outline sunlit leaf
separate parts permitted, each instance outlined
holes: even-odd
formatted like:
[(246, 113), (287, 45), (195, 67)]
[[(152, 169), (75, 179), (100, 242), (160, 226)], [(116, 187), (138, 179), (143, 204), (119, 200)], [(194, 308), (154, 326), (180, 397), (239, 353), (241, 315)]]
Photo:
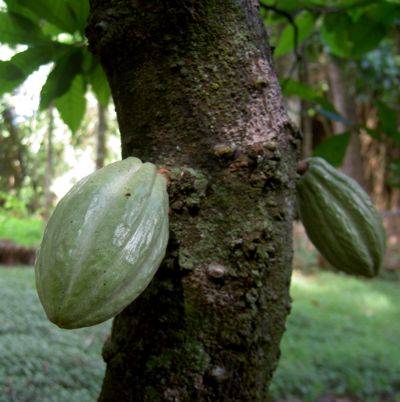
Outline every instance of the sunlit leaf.
[[(58, 1), (50, 0), (16, 0), (19, 5), (23, 6), (28, 9), (39, 17), (46, 20), (51, 23), (62, 29), (66, 32), (73, 33), (77, 31), (78, 27), (74, 17), (73, 12), (68, 2), (64, 1), (56, 0)], [(81, 0), (84, 1), (88, 0)]]
[(25, 7), (18, 4), (18, 0), (4, 0), (4, 1), (7, 6), (7, 11), (16, 14), (18, 14), (30, 20), (36, 24), (38, 24), (40, 19), (37, 15)]
[(22, 52), (16, 54), (8, 61), (0, 62), (0, 75), (1, 79), (0, 84), (0, 95), (12, 91), (20, 85), (35, 71), (42, 65), (47, 64), (53, 61), (56, 61), (60, 54), (65, 50), (65, 46), (62, 45), (55, 42), (50, 42), (37, 46), (33, 46)]
[(94, 92), (98, 100), (103, 107), (106, 107), (111, 97), (111, 93), (109, 85), (105, 74), (102, 67), (101, 67), (100, 63), (97, 63), (95, 68), (92, 73), (89, 77), (89, 81)]
[(86, 105), (86, 100), (85, 96), (86, 90), (85, 80), (81, 74), (78, 74), (73, 80), (69, 89), (64, 95), (56, 99), (54, 103), (62, 119), (74, 134), (80, 126), (85, 113)]
[(295, 29), (292, 24), (288, 24), (281, 34), (279, 41), (276, 47), (274, 52), (274, 56), (278, 57), (283, 55), (287, 53), (293, 49), (296, 45), (300, 45), (310, 35), (313, 30), (315, 25), (316, 18), (311, 12), (303, 11), (295, 18), (294, 23), (297, 28), (297, 44), (296, 41)]
[[(285, 96), (298, 96), (302, 99), (306, 101), (314, 103), (315, 105), (319, 105), (318, 111), (321, 111), (321, 114), (330, 112), (332, 116), (341, 116), (336, 110), (329, 100), (318, 91), (308, 85), (295, 80), (285, 80), (282, 84), (283, 92)], [(335, 118), (336, 121), (339, 118)]]
[(89, 13), (89, 1), (77, 0), (68, 0), (68, 3), (73, 13), (74, 18), (76, 27), (81, 33), (83, 36), (86, 25), (86, 23)]
[(70, 48), (64, 45), (54, 42), (50, 41), (47, 43), (43, 43), (42, 45), (30, 47), (28, 49), (13, 56), (10, 60), (13, 64), (22, 70), (26, 76), (30, 75), (32, 73), (40, 67), (40, 66), (57, 60), (58, 57), (62, 55), (66, 51)]
[(315, 89), (308, 85), (295, 80), (285, 80), (282, 84), (283, 92), (285, 96), (298, 96), (304, 100), (313, 101), (321, 95)]
[(349, 13), (334, 13), (328, 14), (324, 17), (321, 33), (323, 40), (329, 47), (332, 53), (341, 57), (350, 58), (357, 58), (369, 51), (375, 49), (386, 35), (396, 17), (400, 11), (398, 7), (388, 3), (383, 3), (370, 7), (362, 13), (351, 14)]
[(68, 91), (75, 76), (81, 72), (82, 61), (83, 57), (82, 53), (83, 49), (77, 48), (73, 48), (67, 50), (63, 56), (59, 58), (49, 75), (46, 82), (43, 87), (41, 93), (40, 108), (43, 109), (47, 108), (53, 100), (63, 95)]
[(0, 76), (0, 96), (6, 93), (10, 93), (21, 84), (22, 84), (24, 80), (22, 77), (21, 79), (12, 81), (3, 79)]
[(46, 38), (36, 24), (33, 23), (30, 19), (14, 13), (4, 12), (0, 12), (0, 42), (11, 45), (24, 44), (32, 44), (39, 43), (44, 40), (46, 40)]
[(350, 140), (350, 133), (346, 132), (341, 134), (335, 135), (329, 138), (321, 143), (315, 148), (313, 152), (313, 156), (318, 156), (323, 158), (327, 160), (331, 164), (336, 167), (340, 166), (344, 158), (346, 151), (348, 145)]

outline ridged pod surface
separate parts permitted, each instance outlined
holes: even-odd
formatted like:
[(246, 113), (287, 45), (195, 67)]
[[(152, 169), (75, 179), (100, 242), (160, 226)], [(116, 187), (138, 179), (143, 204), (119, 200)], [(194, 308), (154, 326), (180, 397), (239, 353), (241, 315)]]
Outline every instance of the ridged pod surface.
[(59, 202), (47, 225), (35, 265), (36, 286), (41, 302), (50, 321), (63, 328), (76, 328), (90, 326), (104, 321), (116, 315), (135, 299), (148, 285), (163, 259), (168, 239), (168, 197), (165, 178), (157, 172), (156, 167), (150, 163), (142, 163), (139, 159), (131, 157), (102, 168), (78, 182)]
[(361, 188), (357, 182), (340, 172), (323, 159), (316, 157), (311, 157), (306, 160), (308, 168), (299, 181), (297, 188), (297, 195), (300, 218), (310, 240), (331, 265), (340, 270), (350, 274), (371, 277), (377, 275), (382, 264), (385, 250), (386, 237), (381, 218), (372, 203), (367, 193)]

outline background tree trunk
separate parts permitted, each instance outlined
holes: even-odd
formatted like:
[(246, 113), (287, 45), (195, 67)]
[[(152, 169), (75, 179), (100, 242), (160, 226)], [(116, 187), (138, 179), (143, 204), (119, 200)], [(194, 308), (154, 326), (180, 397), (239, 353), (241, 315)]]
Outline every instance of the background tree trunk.
[[(333, 102), (336, 109), (343, 117), (351, 122), (357, 123), (357, 105), (352, 101), (348, 92), (350, 85), (346, 86), (346, 78), (334, 57), (331, 56), (328, 70), (331, 87)], [(350, 139), (342, 165), (343, 172), (352, 177), (361, 185), (365, 188), (366, 187), (363, 164), (361, 153), (361, 143), (358, 131), (350, 127), (342, 121), (333, 121), (333, 127), (335, 134), (350, 132)]]
[(92, 51), (100, 56), (111, 86), (121, 132), (123, 157), (134, 155), (170, 171), (170, 240), (166, 256), (152, 283), (140, 297), (115, 318), (111, 336), (104, 346), (103, 355), (108, 367), (99, 401), (265, 401), (268, 385), (279, 358), (279, 344), (290, 307), (289, 289), (292, 251), (291, 234), (294, 211), (294, 181), (299, 139), (285, 112), (256, 2), (233, 0), (127, 1), (93, 0), (87, 33)]
[(18, 125), (16, 121), (15, 112), (11, 106), (6, 106), (2, 112), (2, 116), (5, 128), (8, 132), (9, 136), (1, 145), (2, 151), (0, 154), (1, 170), (1, 176), (6, 179), (7, 182), (3, 189), (7, 191), (14, 190), (19, 191), (23, 183), (25, 176), (25, 171), (23, 155), (23, 148), (20, 137)]
[(98, 123), (96, 129), (96, 169), (103, 168), (106, 155), (106, 136), (107, 126), (106, 111), (99, 101), (97, 104), (98, 108)]
[(52, 197), (51, 187), (53, 176), (53, 144), (54, 122), (54, 106), (50, 106), (48, 113), (48, 119), (47, 142), (46, 147), (47, 151), (46, 160), (46, 167), (44, 189), (45, 201), (44, 210), (43, 216), (46, 222), (49, 218), (53, 200)]

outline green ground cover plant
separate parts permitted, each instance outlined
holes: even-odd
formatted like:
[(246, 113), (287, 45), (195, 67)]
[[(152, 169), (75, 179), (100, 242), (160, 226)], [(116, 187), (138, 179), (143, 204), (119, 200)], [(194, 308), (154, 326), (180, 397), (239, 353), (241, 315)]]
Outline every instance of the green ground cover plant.
[(11, 240), (18, 244), (26, 246), (39, 246), (43, 232), (44, 226), (43, 220), (37, 217), (26, 216), (22, 217), (15, 216), (0, 209), (0, 239), (6, 239)]
[(72, 401), (91, 402), (96, 400), (104, 373), (105, 367), (101, 357), (101, 348), (110, 330), (110, 321), (94, 327), (71, 331), (61, 330), (48, 321), (38, 299), (34, 285), (34, 273), (32, 268), (12, 268), (0, 267), (0, 292), (2, 301), (0, 312), (0, 402), (68, 402)]
[(287, 331), (284, 336), (282, 344), (282, 356), (270, 392), (273, 399), (301, 398), (305, 402), (313, 402), (325, 395), (348, 396), (360, 401), (386, 401), (395, 402), (400, 401), (400, 283), (381, 279), (363, 280), (345, 275), (328, 272), (320, 272), (313, 274), (303, 274), (296, 272), (293, 278), (291, 289), (293, 300), (293, 309), (287, 323)]

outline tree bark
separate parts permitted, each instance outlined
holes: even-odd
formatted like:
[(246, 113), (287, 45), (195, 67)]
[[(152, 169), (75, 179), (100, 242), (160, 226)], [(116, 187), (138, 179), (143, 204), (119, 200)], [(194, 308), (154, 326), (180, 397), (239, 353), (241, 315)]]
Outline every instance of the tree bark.
[(269, 383), (279, 357), (279, 344), (290, 307), (289, 289), (292, 253), (291, 234), (294, 211), (295, 176), (299, 139), (285, 112), (264, 30), (258, 14), (257, 2), (240, 0), (175, 0), (166, 2), (161, 0), (131, 1), (92, 0), (87, 33), (92, 51), (100, 56), (112, 90), (121, 133), (123, 157), (134, 155), (170, 171), (170, 240), (166, 256), (154, 279), (143, 294), (114, 319), (112, 334), (102, 350), (107, 369), (99, 401), (264, 401)]
[(19, 191), (23, 183), (26, 174), (25, 169), (23, 155), (23, 147), (20, 139), (19, 128), (15, 120), (15, 112), (12, 107), (6, 106), (2, 112), (2, 119), (3, 117), (5, 127), (8, 131), (9, 135), (9, 141), (4, 141), (4, 144), (0, 144), (4, 147), (2, 158), (2, 176), (8, 179), (8, 185), (6, 188), (7, 191), (13, 190)]
[[(361, 143), (358, 131), (350, 127), (342, 121), (334, 121), (333, 126), (335, 134), (339, 134), (350, 130), (350, 141), (347, 147), (346, 153), (341, 166), (344, 173), (352, 177), (356, 180), (364, 187), (366, 187), (364, 174), (363, 163), (361, 153)], [(331, 83), (333, 102), (336, 109), (343, 117), (353, 123), (357, 116), (356, 107), (350, 96), (346, 87), (346, 79), (340, 67), (335, 59), (331, 57), (328, 70)]]
[(49, 218), (52, 205), (52, 197), (51, 186), (53, 178), (53, 145), (54, 123), (54, 107), (55, 106), (51, 105), (48, 112), (48, 117), (47, 144), (46, 167), (44, 189), (45, 200), (44, 211), (44, 219), (46, 222)]

